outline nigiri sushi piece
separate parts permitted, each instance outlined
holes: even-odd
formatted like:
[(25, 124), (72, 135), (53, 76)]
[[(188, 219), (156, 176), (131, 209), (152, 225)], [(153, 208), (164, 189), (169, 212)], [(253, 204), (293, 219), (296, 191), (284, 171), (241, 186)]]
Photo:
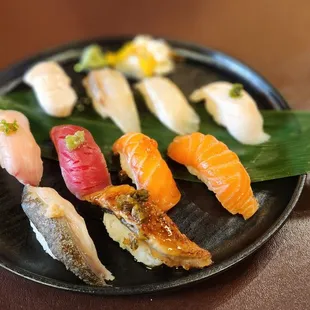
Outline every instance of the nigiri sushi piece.
[[(170, 267), (183, 267), (184, 269), (197, 268), (202, 268), (212, 263), (210, 252), (201, 248), (182, 234), (171, 219), (148, 199), (148, 192), (145, 190), (136, 190), (132, 187), (128, 185), (106, 187), (104, 190), (86, 196), (85, 199), (94, 204), (111, 211), (119, 221), (117, 225), (125, 225), (132, 234), (124, 238), (118, 236), (120, 229), (115, 229), (108, 228), (110, 236), (115, 240), (121, 240), (123, 247), (128, 249), (138, 260), (151, 267), (159, 264), (160, 262)], [(110, 219), (105, 218), (106, 226), (113, 225)]]
[(50, 61), (45, 61), (37, 64), (28, 70), (24, 76), (24, 82), (32, 87), (42, 108), (48, 115), (60, 118), (70, 116), (77, 100), (77, 96), (71, 85), (71, 81), (63, 69), (56, 62)]
[(199, 129), (200, 119), (194, 110), (189, 104), (179, 88), (170, 80), (168, 78), (160, 77), (154, 77), (150, 78), (147, 78), (135, 85), (144, 98), (147, 106), (151, 113), (153, 113), (162, 123), (172, 131), (178, 134), (186, 134), (194, 132)]
[(120, 220), (113, 214), (106, 212), (103, 217), (103, 222), (109, 235), (113, 240), (119, 244), (122, 249), (126, 250), (134, 257), (136, 261), (142, 263), (147, 266), (151, 268), (162, 265), (162, 261), (159, 259), (153, 256), (151, 250), (146, 242), (142, 240), (138, 240), (135, 236), (126, 226), (122, 224)]
[(205, 100), (205, 106), (207, 110), (218, 124), (225, 127), (232, 136), (238, 141), (243, 144), (255, 145), (263, 143), (269, 140), (270, 136), (263, 131), (263, 119), (254, 100), (243, 88), (242, 84), (233, 84), (221, 81), (222, 82), (213, 82), (195, 91), (191, 94), (190, 99), (195, 102)]
[(132, 132), (141, 132), (139, 117), (132, 93), (128, 83), (122, 73), (112, 69), (106, 68), (106, 69), (91, 71), (83, 81), (85, 87), (89, 96), (92, 100), (93, 106), (97, 113), (104, 118), (110, 117), (123, 133)]
[(50, 136), (56, 148), (61, 169), (62, 175), (69, 190), (76, 196), (81, 199), (84, 195), (104, 189), (106, 186), (111, 185), (110, 175), (107, 168), (105, 159), (100, 149), (94, 140), (90, 132), (86, 129), (82, 127), (73, 125), (61, 125), (51, 128)]
[(94, 244), (88, 233), (84, 219), (77, 213), (73, 205), (68, 201), (62, 198), (54, 189), (45, 187), (34, 187), (27, 185), (24, 189), (22, 197), (22, 207), (28, 218), (39, 242), (47, 253), (53, 258), (61, 262), (73, 273), (86, 283), (91, 285), (102, 286), (106, 285), (105, 280), (114, 280), (113, 275), (103, 266), (98, 257), (96, 249)]
[(164, 75), (168, 74), (174, 70), (173, 52), (170, 46), (163, 39), (155, 39), (150, 36), (144, 35), (137, 35), (132, 41), (127, 43), (116, 53), (115, 64), (115, 68), (128, 76), (139, 79), (155, 75)]
[(136, 185), (138, 189), (145, 189), (149, 192), (150, 198), (156, 205), (164, 211), (167, 211), (179, 202), (181, 195), (177, 187), (169, 168), (158, 150), (158, 145), (156, 141), (141, 133), (128, 133), (117, 140), (113, 146), (113, 152), (120, 155), (121, 167)]
[(237, 155), (233, 152), (224, 144), (211, 135), (205, 135), (201, 133), (194, 133), (190, 135), (176, 137), (168, 148), (168, 156), (177, 162), (186, 166), (189, 172), (197, 177), (206, 184), (209, 190), (213, 191), (223, 207), (233, 214), (241, 214), (246, 220), (254, 215), (258, 209), (259, 205), (253, 194), (250, 184), (250, 178), (246, 170), (241, 163)]
[(29, 121), (22, 113), (11, 110), (0, 110), (0, 166), (5, 169), (20, 182), (23, 184), (28, 184), (37, 186), (40, 182), (43, 174), (43, 163), (41, 159), (41, 151), (30, 130)]

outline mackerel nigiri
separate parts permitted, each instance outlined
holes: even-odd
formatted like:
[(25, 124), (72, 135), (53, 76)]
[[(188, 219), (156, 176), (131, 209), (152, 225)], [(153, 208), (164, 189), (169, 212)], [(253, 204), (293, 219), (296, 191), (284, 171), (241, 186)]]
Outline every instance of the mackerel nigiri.
[(43, 172), (43, 163), (41, 159), (41, 151), (30, 130), (29, 121), (22, 113), (11, 110), (0, 110), (0, 164), (2, 168), (6, 169), (8, 173), (14, 176), (17, 180), (23, 184), (28, 184), (37, 186), (41, 180)]
[(89, 96), (91, 97), (94, 108), (97, 112), (100, 115), (104, 118), (110, 117), (113, 121), (124, 133), (131, 132), (141, 132), (139, 117), (132, 93), (128, 83), (122, 73), (112, 69), (107, 68), (105, 69), (91, 71), (84, 80), (83, 83)]
[(233, 152), (224, 144), (211, 135), (205, 135), (201, 133), (192, 133), (194, 134), (183, 136), (179, 136), (175, 138), (168, 148), (168, 156), (179, 163), (185, 165), (191, 174), (195, 175), (205, 183), (209, 189), (215, 193), (217, 198), (226, 210), (233, 214), (240, 213), (246, 220), (254, 215), (258, 208), (258, 203), (253, 194), (250, 184), (250, 178), (246, 170), (241, 163), (237, 155)]
[[(103, 208), (110, 210), (114, 213), (114, 217), (108, 218), (105, 217), (105, 221), (109, 234), (115, 241), (119, 242), (122, 248), (126, 248), (137, 260), (151, 267), (156, 266), (162, 263), (170, 267), (183, 267), (184, 269), (197, 268), (202, 268), (212, 263), (210, 252), (201, 248), (181, 233), (173, 221), (162, 211), (152, 201), (148, 200), (148, 194), (146, 190), (136, 190), (132, 187), (128, 185), (123, 185), (119, 186), (110, 186), (101, 191), (89, 195), (84, 198), (88, 201)], [(118, 225), (125, 225), (129, 232), (126, 238), (126, 232), (119, 236), (121, 230)], [(111, 227), (114, 223), (111, 221), (119, 221), (115, 228)]]
[(72, 82), (65, 72), (56, 62), (50, 61), (45, 61), (37, 64), (27, 71), (24, 77), (24, 82), (33, 88), (37, 98), (43, 110), (49, 115), (56, 117), (66, 117), (71, 114), (78, 97), (70, 84)]
[(107, 168), (105, 159), (100, 149), (94, 140), (90, 132), (86, 129), (82, 127), (73, 125), (61, 125), (52, 128), (50, 135), (58, 154), (62, 175), (69, 190), (76, 196), (81, 199), (86, 195), (100, 190), (111, 184), (110, 175)]
[(136, 185), (138, 189), (145, 189), (149, 192), (150, 198), (156, 205), (164, 211), (168, 211), (172, 207), (177, 204), (181, 197), (180, 193), (173, 178), (172, 173), (158, 150), (158, 146), (156, 141), (141, 133), (130, 133), (125, 135), (124, 135), (115, 142), (113, 146), (113, 152), (120, 155), (121, 167)]
[(110, 272), (103, 266), (98, 257), (96, 249), (94, 244), (88, 233), (84, 219), (77, 213), (73, 205), (68, 201), (64, 199), (52, 188), (34, 187), (27, 185), (24, 189), (22, 199), (22, 207), (27, 216), (39, 242), (47, 253), (53, 258), (61, 262), (72, 272), (86, 283), (92, 285), (102, 286), (106, 285), (105, 280), (113, 280), (114, 278)]
[(143, 96), (145, 100), (146, 104), (150, 111), (152, 113), (166, 126), (172, 131), (181, 134), (186, 134), (194, 132), (199, 129), (200, 119), (194, 110), (190, 105), (181, 91), (172, 81), (167, 78), (161, 77), (150, 77), (152, 78), (147, 78), (136, 84), (136, 87)]

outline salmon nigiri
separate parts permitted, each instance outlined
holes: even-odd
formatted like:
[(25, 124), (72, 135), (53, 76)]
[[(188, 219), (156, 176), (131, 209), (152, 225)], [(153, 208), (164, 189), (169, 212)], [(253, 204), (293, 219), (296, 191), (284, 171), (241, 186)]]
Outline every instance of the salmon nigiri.
[(168, 156), (179, 163), (185, 165), (191, 174), (195, 175), (200, 179), (208, 186), (209, 190), (213, 191), (223, 207), (233, 214), (241, 214), (246, 220), (254, 215), (258, 208), (258, 203), (253, 194), (250, 184), (250, 178), (247, 172), (241, 163), (237, 155), (233, 152), (224, 144), (211, 135), (205, 135), (201, 133), (194, 133), (190, 135), (176, 137), (169, 146), (168, 151)]
[(61, 125), (52, 128), (50, 135), (58, 154), (62, 175), (69, 190), (76, 196), (81, 199), (86, 195), (100, 190), (111, 184), (110, 175), (107, 168), (105, 159), (99, 147), (94, 140), (90, 132), (85, 128), (73, 125)]
[(180, 199), (181, 195), (177, 187), (170, 170), (157, 148), (158, 146), (156, 141), (141, 133), (130, 133), (124, 135), (115, 142), (113, 146), (113, 152), (116, 154), (120, 154), (120, 160), (122, 168), (136, 185), (138, 189), (144, 189), (148, 190), (151, 200), (155, 202), (162, 210), (167, 211), (175, 205), (177, 204)]
[(0, 164), (2, 168), (6, 169), (8, 173), (14, 176), (17, 180), (23, 184), (28, 184), (36, 186), (40, 184), (43, 172), (43, 163), (41, 159), (41, 151), (30, 130), (29, 121), (22, 113), (11, 110), (0, 110)]

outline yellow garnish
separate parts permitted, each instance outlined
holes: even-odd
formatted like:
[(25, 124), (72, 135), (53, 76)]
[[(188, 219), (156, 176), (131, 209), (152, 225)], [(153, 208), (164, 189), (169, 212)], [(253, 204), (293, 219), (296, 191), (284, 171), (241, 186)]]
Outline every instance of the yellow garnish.
[(19, 126), (16, 120), (15, 119), (13, 123), (10, 123), (3, 119), (3, 120), (0, 121), (0, 131), (5, 133), (5, 135), (9, 135), (16, 132), (19, 128)]
[(135, 46), (132, 42), (130, 42), (126, 44), (117, 52), (116, 59), (116, 63), (120, 63), (127, 60), (130, 57), (137, 57), (140, 68), (142, 72), (145, 76), (152, 76), (154, 73), (157, 63), (155, 59), (152, 54), (145, 47), (139, 46), (140, 47)]
[(67, 135), (65, 138), (66, 146), (69, 151), (72, 151), (76, 149), (82, 145), (85, 141), (85, 132), (83, 131), (78, 131), (73, 135)]

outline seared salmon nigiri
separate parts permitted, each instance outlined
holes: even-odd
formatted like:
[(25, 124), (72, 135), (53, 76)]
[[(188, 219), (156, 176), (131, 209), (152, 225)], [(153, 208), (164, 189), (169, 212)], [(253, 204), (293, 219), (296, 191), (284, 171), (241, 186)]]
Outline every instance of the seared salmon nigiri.
[(185, 165), (191, 174), (195, 175), (205, 183), (211, 191), (215, 193), (217, 198), (223, 206), (232, 214), (241, 214), (246, 220), (254, 215), (258, 208), (258, 203), (253, 194), (250, 184), (250, 178), (246, 170), (241, 163), (237, 155), (233, 152), (224, 144), (211, 135), (205, 135), (201, 133), (194, 133), (190, 135), (176, 137), (169, 146), (168, 151), (168, 156), (179, 163)]
[(73, 205), (68, 201), (64, 199), (52, 188), (34, 187), (27, 185), (24, 189), (22, 199), (22, 207), (29, 219), (31, 226), (35, 233), (37, 239), (40, 243), (45, 251), (54, 259), (58, 260), (64, 264), (68, 270), (72, 272), (86, 283), (92, 285), (102, 286), (106, 285), (105, 280), (113, 280), (114, 278), (110, 272), (103, 266), (98, 257), (96, 249), (94, 244), (88, 233), (84, 219), (77, 213)]
[[(127, 249), (139, 261), (151, 267), (163, 263), (170, 267), (183, 267), (184, 269), (197, 268), (202, 268), (211, 264), (211, 254), (206, 250), (201, 248), (182, 234), (172, 220), (151, 201), (148, 200), (148, 194), (146, 190), (136, 190), (132, 187), (128, 185), (106, 187), (104, 190), (86, 196), (84, 199), (94, 204), (113, 212), (115, 218), (105, 218), (104, 220), (109, 233), (112, 238), (120, 243), (122, 248)], [(119, 238), (121, 225), (125, 225), (128, 233), (123, 233)], [(117, 221), (116, 225), (111, 221)]]
[(145, 189), (149, 192), (150, 198), (156, 205), (164, 211), (168, 210), (178, 203), (181, 197), (180, 193), (173, 178), (172, 173), (158, 150), (158, 146), (156, 141), (141, 133), (131, 133), (124, 135), (115, 142), (113, 146), (113, 152), (120, 155), (121, 168), (123, 169), (136, 185), (138, 189)]
[(87, 194), (95, 192), (100, 190), (111, 184), (110, 175), (107, 168), (105, 159), (100, 149), (94, 140), (90, 132), (82, 127), (71, 125), (61, 125), (52, 128), (50, 135), (58, 154), (62, 175), (69, 190), (80, 199)]
[(0, 110), (0, 164), (2, 168), (6, 169), (8, 173), (14, 176), (17, 180), (23, 184), (28, 184), (36, 186), (40, 184), (43, 172), (43, 163), (41, 159), (41, 151), (30, 130), (29, 121), (22, 113), (11, 110)]

